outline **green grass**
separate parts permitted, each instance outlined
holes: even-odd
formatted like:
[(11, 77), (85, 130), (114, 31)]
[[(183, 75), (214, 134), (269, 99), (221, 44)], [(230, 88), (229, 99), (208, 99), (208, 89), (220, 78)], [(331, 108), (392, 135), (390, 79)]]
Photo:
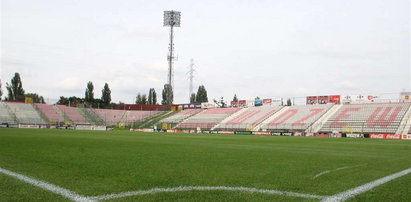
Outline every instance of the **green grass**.
[[(272, 189), (320, 195), (332, 195), (411, 167), (411, 141), (363, 139), (340, 139), (305, 137), (273, 137), (220, 135), (177, 134), (155, 133), (139, 133), (124, 131), (85, 131), (26, 129), (0, 129), (0, 167), (52, 183), (83, 195), (90, 196), (161, 187), (192, 186), (240, 186), (265, 189)], [(291, 201), (314, 201), (302, 198), (223, 191), (192, 191), (188, 192), (164, 193), (123, 198), (114, 201)], [(63, 198), (4, 175), (0, 174), (0, 201), (65, 201)], [(351, 199), (353, 201), (411, 201), (411, 176), (407, 175)], [(313, 179), (316, 174), (326, 170), (355, 165), (363, 166), (332, 172)]]

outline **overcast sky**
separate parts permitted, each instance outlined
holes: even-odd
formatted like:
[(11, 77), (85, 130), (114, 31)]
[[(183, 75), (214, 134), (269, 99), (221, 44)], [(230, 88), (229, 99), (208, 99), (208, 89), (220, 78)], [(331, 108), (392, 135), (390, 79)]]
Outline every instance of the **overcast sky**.
[(195, 89), (202, 84), (207, 88), (209, 99), (223, 97), (230, 101), (235, 92), (240, 99), (252, 99), (257, 96), (264, 98), (274, 98), (303, 97), (309, 95), (373, 93), (398, 93), (403, 90), (411, 90), (410, 41), (410, 4), (408, 0), (262, 0), (255, 1), (235, 0), (196, 1), (110, 0), (1, 0), (1, 81), (5, 92), (5, 82), (9, 82), (15, 72), (20, 72), (26, 92), (37, 93), (54, 101), (60, 96), (84, 96), (87, 81), (93, 81), (96, 97), (100, 97), (104, 82), (108, 83), (111, 89), (113, 101), (133, 102), (137, 93), (147, 93), (152, 86), (161, 98), (161, 91), (167, 80), (167, 55), (169, 39), (169, 28), (163, 26), (163, 10), (181, 10), (181, 27), (175, 29), (175, 48), (178, 59), (175, 63), (175, 103), (186, 103), (189, 97), (188, 66), (192, 57), (196, 66)]

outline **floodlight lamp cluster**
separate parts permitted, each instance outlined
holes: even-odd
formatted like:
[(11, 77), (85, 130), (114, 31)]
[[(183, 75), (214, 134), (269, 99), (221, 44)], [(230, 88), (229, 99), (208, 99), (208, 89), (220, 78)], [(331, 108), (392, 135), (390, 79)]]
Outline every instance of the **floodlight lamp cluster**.
[(173, 11), (164, 11), (164, 25), (162, 26), (168, 27), (166, 26), (180, 27), (180, 24), (181, 12), (171, 10)]

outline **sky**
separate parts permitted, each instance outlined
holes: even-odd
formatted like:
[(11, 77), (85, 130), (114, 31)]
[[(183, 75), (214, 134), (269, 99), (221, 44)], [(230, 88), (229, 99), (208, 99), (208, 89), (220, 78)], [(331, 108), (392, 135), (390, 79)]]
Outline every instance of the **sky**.
[(5, 83), (10, 81), (16, 71), (20, 73), (25, 91), (44, 96), (49, 103), (56, 102), (60, 96), (73, 96), (84, 97), (87, 81), (93, 81), (95, 97), (101, 97), (101, 90), (107, 81), (111, 89), (113, 102), (134, 103), (137, 93), (147, 94), (150, 88), (155, 88), (160, 101), (163, 86), (167, 81), (167, 58), (169, 38), (169, 27), (163, 27), (163, 10), (181, 10), (181, 27), (175, 28), (175, 49), (178, 60), (174, 62), (174, 103), (185, 103), (189, 102), (189, 82), (187, 73), (189, 69), (190, 59), (194, 60), (196, 71), (194, 79), (194, 90), (200, 85), (205, 85), (209, 100), (221, 98), (230, 101), (236, 93), (240, 99), (251, 100), (258, 96), (262, 98), (291, 98), (302, 99), (309, 95), (397, 94), (403, 90), (411, 91), (410, 35), (410, 2), (406, 0), (260, 0), (256, 1), (238, 0), (177, 1), (132, 0), (1, 0), (0, 53), (1, 57), (0, 76), (5, 95)]

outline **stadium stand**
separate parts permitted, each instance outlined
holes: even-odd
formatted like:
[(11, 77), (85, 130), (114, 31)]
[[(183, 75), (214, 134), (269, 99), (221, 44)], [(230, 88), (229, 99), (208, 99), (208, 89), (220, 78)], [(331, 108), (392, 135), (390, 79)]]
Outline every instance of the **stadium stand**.
[(61, 113), (56, 110), (53, 106), (54, 105), (43, 104), (35, 103), (37, 104), (33, 104), (39, 109), (40, 112), (44, 114), (47, 119), (51, 122), (64, 122), (64, 118)]
[(283, 108), (280, 106), (263, 106), (259, 107), (251, 107), (244, 110), (239, 114), (236, 114), (227, 118), (220, 124), (215, 127), (215, 129), (249, 129), (253, 128), (265, 120), (270, 117), (280, 109)]
[(46, 121), (42, 119), (38, 112), (35, 109), (31, 104), (17, 103), (6, 103), (10, 109), (15, 115), (17, 119), (18, 123), (23, 124), (46, 124)]
[(176, 128), (191, 129), (201, 128), (204, 129), (209, 129), (211, 128), (220, 122), (227, 117), (240, 110), (242, 108), (214, 108), (210, 109), (207, 109), (195, 115), (190, 117), (181, 123), (176, 126)]
[(120, 110), (102, 109), (92, 109), (92, 111), (100, 117), (106, 124), (107, 125), (115, 125), (119, 123), (124, 115), (126, 111), (124, 110)]
[(128, 125), (142, 120), (155, 115), (161, 112), (162, 111), (128, 111), (127, 116), (125, 120), (125, 124)]
[(292, 130), (301, 131), (305, 130), (309, 127), (325, 113), (334, 105), (332, 104), (325, 104), (323, 105), (310, 105), (292, 106), (284, 108), (282, 111), (275, 114), (266, 121), (259, 125), (259, 129), (274, 130)]
[(5, 123), (10, 124), (15, 124), (17, 123), (15, 119), (9, 111), (8, 106), (7, 107), (6, 103), (0, 102), (0, 122), (1, 124)]
[(164, 119), (159, 122), (162, 123), (179, 123), (188, 118), (204, 110), (200, 109), (187, 109)]
[(104, 119), (103, 121), (101, 118), (91, 109), (93, 108), (78, 108), (77, 110), (84, 116), (89, 123), (96, 125), (105, 125)]
[(57, 108), (63, 112), (73, 123), (78, 124), (88, 124), (88, 123), (85, 118), (85, 117), (80, 114), (78, 110), (77, 112), (77, 108), (73, 107), (69, 107), (64, 105), (57, 105)]
[(400, 123), (404, 116), (404, 115), (410, 107), (411, 103), (375, 103), (371, 104), (351, 104), (343, 105), (336, 113), (331, 116), (320, 130), (320, 131), (325, 132), (340, 131), (348, 133), (350, 132), (371, 133), (395, 133), (398, 129), (400, 127)]

